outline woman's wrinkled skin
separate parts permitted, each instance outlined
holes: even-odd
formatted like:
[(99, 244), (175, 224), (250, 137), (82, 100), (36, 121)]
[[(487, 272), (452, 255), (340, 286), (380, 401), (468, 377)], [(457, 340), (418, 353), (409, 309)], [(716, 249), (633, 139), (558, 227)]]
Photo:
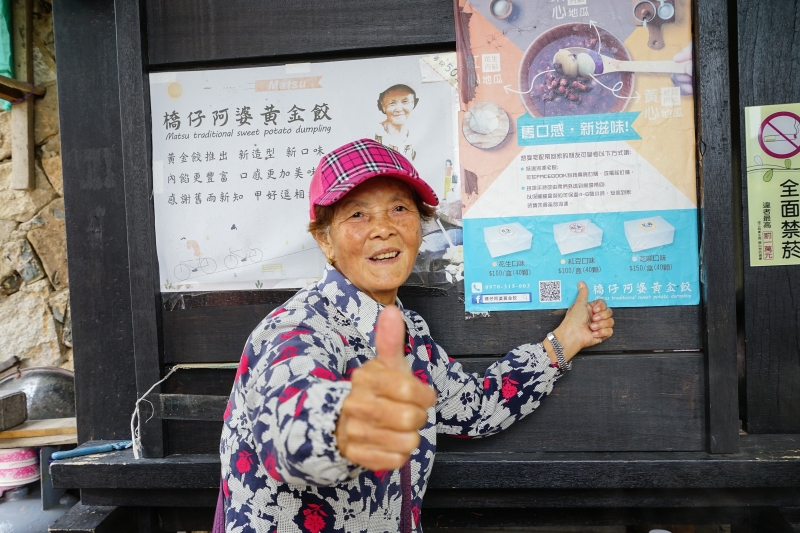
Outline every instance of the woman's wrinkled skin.
[[(419, 443), (419, 431), (427, 422), (427, 410), (435, 405), (436, 397), (434, 390), (414, 377), (404, 357), (406, 330), (400, 311), (394, 306), (399, 286), (410, 276), (422, 240), (421, 221), (411, 189), (399, 180), (383, 176), (365, 181), (337, 202), (333, 221), (329, 229), (314, 235), (323, 252), (339, 271), (363, 292), (387, 307), (379, 315), (376, 337), (377, 357), (353, 372), (351, 392), (344, 401), (335, 432), (340, 453), (352, 462), (373, 470), (392, 470), (402, 467)], [(554, 334), (563, 346), (565, 358), (569, 360), (582, 349), (598, 344), (613, 334), (613, 313), (601, 299), (588, 303), (588, 287), (581, 281), (578, 296)], [(552, 362), (557, 361), (552, 345), (545, 339), (543, 344)]]

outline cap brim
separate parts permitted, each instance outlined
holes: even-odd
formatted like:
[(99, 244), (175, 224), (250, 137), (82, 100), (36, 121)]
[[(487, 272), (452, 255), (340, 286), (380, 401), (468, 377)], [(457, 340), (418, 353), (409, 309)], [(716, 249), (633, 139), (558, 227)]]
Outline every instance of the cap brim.
[(408, 185), (420, 198), (425, 203), (431, 206), (437, 206), (439, 203), (439, 199), (431, 187), (424, 181), (420, 179), (398, 173), (387, 172), (373, 174), (359, 177), (348, 182), (351, 187), (345, 191), (330, 191), (321, 198), (316, 201), (314, 205), (332, 205), (341, 199), (356, 187), (369, 180), (376, 177), (388, 177), (396, 179)]

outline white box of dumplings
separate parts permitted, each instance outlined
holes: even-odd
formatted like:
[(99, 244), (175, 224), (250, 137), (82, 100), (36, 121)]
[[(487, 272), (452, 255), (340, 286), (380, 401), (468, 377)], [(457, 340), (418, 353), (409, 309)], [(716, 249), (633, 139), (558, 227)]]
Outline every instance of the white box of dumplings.
[(492, 258), (493, 258), (531, 249), (533, 234), (518, 222), (499, 225), (484, 228), (484, 239)]
[(624, 224), (624, 232), (632, 251), (637, 252), (643, 250), (671, 244), (674, 239), (675, 228), (660, 216), (627, 221)]
[(602, 243), (603, 230), (599, 227), (587, 219), (553, 225), (554, 238), (561, 254), (564, 255), (600, 246)]

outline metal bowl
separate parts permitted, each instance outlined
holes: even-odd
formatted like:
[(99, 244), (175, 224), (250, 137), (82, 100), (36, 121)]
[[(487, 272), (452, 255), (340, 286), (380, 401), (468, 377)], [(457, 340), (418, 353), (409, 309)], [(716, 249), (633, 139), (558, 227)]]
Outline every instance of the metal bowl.
[(75, 401), (74, 376), (72, 372), (55, 367), (32, 367), (23, 369), (17, 374), (13, 374), (0, 380), (0, 393), (21, 391), (26, 394), (27, 402), (28, 419), (46, 419), (75, 417)]

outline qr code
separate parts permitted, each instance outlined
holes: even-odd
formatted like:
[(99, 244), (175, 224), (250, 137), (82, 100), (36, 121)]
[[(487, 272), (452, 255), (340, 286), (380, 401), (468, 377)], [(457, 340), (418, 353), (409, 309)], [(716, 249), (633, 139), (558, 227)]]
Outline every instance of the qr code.
[(549, 281), (539, 281), (539, 302), (560, 302), (562, 299), (561, 280), (551, 280)]

